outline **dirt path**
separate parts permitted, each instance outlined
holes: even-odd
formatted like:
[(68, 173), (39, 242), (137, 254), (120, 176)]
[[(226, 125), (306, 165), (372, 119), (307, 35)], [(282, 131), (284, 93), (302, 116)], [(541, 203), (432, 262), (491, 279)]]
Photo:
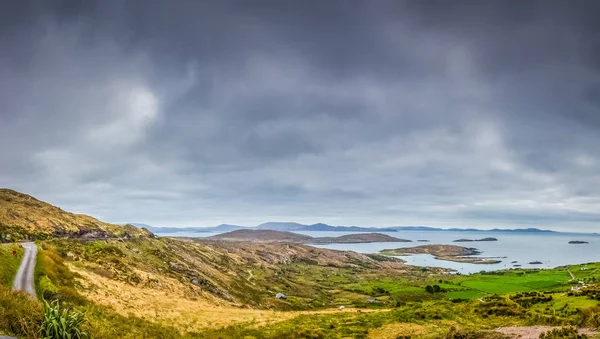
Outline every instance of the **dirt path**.
[(255, 284), (250, 281), (250, 280), (253, 276), (253, 274), (251, 270), (249, 269), (248, 271), (249, 275), (247, 279), (247, 281), (253, 284), (253, 285)]
[(37, 247), (34, 243), (30, 242), (26, 242), (21, 244), (25, 251), (23, 259), (15, 277), (13, 285), (13, 290), (19, 290), (24, 291), (34, 297), (36, 297), (34, 282), (34, 271), (36, 259), (37, 251)]
[[(543, 333), (558, 327), (544, 326), (515, 326), (511, 327), (502, 327), (497, 329), (496, 332), (499, 332), (512, 338), (527, 339), (537, 339), (541, 333)], [(593, 335), (597, 333), (588, 329), (579, 329), (579, 334)]]
[(570, 270), (569, 269), (567, 270), (571, 277), (571, 280), (576, 280), (575, 276), (574, 276)]

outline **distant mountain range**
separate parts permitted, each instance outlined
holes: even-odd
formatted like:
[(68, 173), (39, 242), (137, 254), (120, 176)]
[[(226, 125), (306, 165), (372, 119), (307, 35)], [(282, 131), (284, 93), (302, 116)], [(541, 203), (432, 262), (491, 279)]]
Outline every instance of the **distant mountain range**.
[(192, 232), (228, 232), (243, 229), (271, 230), (288, 232), (293, 231), (329, 231), (352, 232), (388, 232), (411, 231), (442, 231), (465, 232), (491, 232), (514, 233), (559, 233), (555, 231), (534, 228), (516, 229), (500, 229), (484, 230), (472, 228), (453, 228), (447, 229), (423, 226), (403, 226), (381, 227), (338, 226), (334, 226), (320, 223), (308, 225), (292, 222), (269, 222), (254, 226), (244, 226), (225, 224), (213, 227), (188, 227), (184, 228), (168, 227), (154, 227), (149, 225), (137, 223), (130, 223), (139, 227), (143, 227), (154, 233), (169, 233)]

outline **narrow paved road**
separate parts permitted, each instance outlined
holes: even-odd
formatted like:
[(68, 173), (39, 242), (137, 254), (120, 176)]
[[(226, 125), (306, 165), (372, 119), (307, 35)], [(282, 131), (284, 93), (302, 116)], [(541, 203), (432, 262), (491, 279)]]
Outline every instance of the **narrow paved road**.
[(13, 290), (19, 290), (24, 291), (34, 297), (36, 297), (35, 289), (34, 284), (34, 271), (36, 259), (37, 251), (37, 247), (34, 243), (30, 242), (25, 242), (27, 243), (22, 243), (22, 247), (26, 250), (20, 266), (17, 272), (13, 285)]

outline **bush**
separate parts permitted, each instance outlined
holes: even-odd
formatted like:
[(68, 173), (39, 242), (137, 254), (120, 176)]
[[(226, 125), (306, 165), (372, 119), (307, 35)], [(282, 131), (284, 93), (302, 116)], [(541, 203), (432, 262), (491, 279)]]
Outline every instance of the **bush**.
[(444, 339), (470, 339), (477, 338), (473, 333), (464, 331), (465, 330), (457, 329), (456, 327), (452, 327), (449, 332), (445, 335)]
[(509, 338), (499, 333), (479, 332), (467, 331), (460, 329), (455, 328), (457, 327), (452, 327), (449, 332), (445, 335), (444, 339), (481, 339), (485, 338), (490, 339), (494, 338), (495, 339), (507, 339)]
[(557, 329), (553, 329), (549, 331), (540, 334), (539, 338), (542, 339), (588, 339), (587, 335), (583, 334), (578, 334), (578, 331), (576, 327), (568, 326), (570, 327), (565, 327)]
[(58, 300), (56, 300), (51, 303), (44, 301), (45, 306), (44, 317), (40, 330), (41, 337), (45, 339), (86, 339), (90, 337), (87, 332), (81, 330), (81, 327), (85, 320), (84, 316), (81, 312), (71, 311), (65, 308), (61, 309)]
[(52, 299), (56, 297), (58, 290), (58, 289), (47, 276), (42, 276), (39, 281), (39, 292), (43, 297), (45, 299)]
[(42, 316), (40, 305), (28, 295), (20, 292), (12, 292), (10, 289), (0, 286), (0, 333), (3, 333), (21, 338), (37, 338), (37, 330)]

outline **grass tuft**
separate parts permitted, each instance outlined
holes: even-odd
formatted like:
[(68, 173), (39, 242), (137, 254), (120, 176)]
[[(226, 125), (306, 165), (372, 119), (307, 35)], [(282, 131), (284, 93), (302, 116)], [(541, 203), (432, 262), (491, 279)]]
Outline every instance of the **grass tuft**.
[(66, 308), (61, 308), (58, 300), (55, 300), (50, 303), (44, 300), (44, 317), (40, 329), (40, 334), (43, 339), (85, 339), (89, 338), (89, 334), (81, 329), (81, 328), (85, 321), (84, 314), (79, 312), (70, 310)]

